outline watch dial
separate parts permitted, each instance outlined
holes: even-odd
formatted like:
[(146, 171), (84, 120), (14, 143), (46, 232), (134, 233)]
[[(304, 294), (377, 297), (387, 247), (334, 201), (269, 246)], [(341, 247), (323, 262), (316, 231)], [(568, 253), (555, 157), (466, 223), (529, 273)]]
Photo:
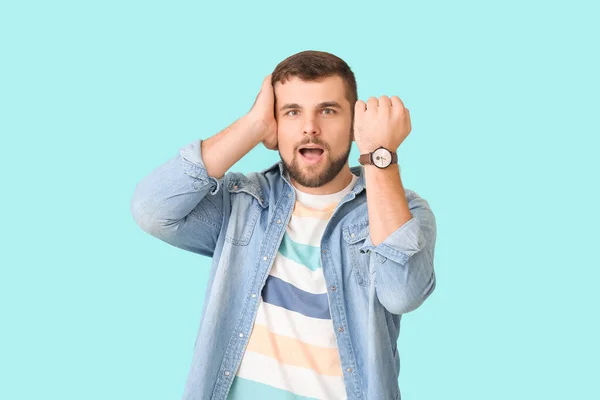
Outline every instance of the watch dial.
[(373, 161), (375, 165), (381, 168), (385, 168), (391, 164), (391, 154), (388, 150), (381, 148), (375, 151), (372, 156), (373, 157)]

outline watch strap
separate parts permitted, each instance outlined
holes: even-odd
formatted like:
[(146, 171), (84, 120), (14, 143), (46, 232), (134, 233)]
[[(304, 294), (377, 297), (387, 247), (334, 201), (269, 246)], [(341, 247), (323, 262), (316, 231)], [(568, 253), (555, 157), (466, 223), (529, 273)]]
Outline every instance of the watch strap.
[(363, 165), (366, 165), (371, 164), (371, 154), (369, 153), (365, 154), (360, 155), (359, 159), (359, 163)]

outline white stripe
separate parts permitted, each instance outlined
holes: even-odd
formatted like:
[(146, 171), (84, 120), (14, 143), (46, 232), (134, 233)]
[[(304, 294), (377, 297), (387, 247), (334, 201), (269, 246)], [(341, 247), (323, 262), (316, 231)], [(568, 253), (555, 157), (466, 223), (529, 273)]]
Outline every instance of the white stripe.
[(346, 399), (346, 394), (343, 381), (343, 377), (335, 377), (317, 374), (315, 371), (305, 368), (282, 364), (279, 364), (275, 359), (259, 354), (248, 351), (244, 355), (243, 360), (237, 373), (239, 377), (262, 383), (303, 396), (311, 397), (321, 399)]
[(304, 343), (325, 348), (337, 348), (337, 341), (334, 329), (332, 319), (322, 319), (309, 317), (299, 313), (290, 311), (284, 308), (263, 302), (261, 297), (256, 319), (255, 323), (266, 327), (271, 333), (296, 339)]
[(286, 232), (293, 241), (297, 243), (319, 247), (320, 247), (322, 236), (327, 224), (327, 221), (318, 219), (317, 218), (292, 216), (290, 222), (286, 228)]
[(315, 294), (320, 294), (327, 293), (327, 288), (322, 268), (318, 268), (314, 271), (305, 266), (294, 261), (286, 257), (280, 253), (277, 253), (276, 259), (269, 273), (269, 274), (282, 280), (304, 291)]
[(353, 188), (358, 179), (357, 175), (352, 174), (352, 181), (345, 188), (340, 191), (336, 193), (325, 195), (315, 195), (303, 192), (294, 187), (296, 194), (296, 200), (304, 204), (309, 207), (316, 208), (322, 208), (335, 201), (339, 203), (345, 195), (352, 191)]

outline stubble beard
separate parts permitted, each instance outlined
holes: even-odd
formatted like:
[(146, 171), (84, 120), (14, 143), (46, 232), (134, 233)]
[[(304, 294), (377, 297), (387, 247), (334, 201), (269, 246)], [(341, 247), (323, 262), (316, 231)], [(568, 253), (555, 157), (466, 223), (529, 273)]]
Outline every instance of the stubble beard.
[(350, 141), (347, 150), (337, 158), (332, 159), (330, 150), (327, 153), (327, 159), (315, 165), (305, 164), (299, 160), (300, 154), (296, 151), (290, 165), (281, 156), (281, 152), (279, 152), (282, 161), (284, 173), (287, 173), (290, 178), (305, 187), (314, 188), (320, 187), (334, 180), (347, 163), (351, 149), (352, 141)]

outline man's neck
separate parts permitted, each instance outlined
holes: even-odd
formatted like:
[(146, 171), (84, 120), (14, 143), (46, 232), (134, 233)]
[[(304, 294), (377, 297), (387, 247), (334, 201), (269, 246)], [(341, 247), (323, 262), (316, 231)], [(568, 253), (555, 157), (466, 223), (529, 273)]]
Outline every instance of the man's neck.
[(314, 188), (309, 187), (305, 187), (301, 185), (293, 179), (291, 181), (292, 185), (300, 191), (310, 194), (317, 195), (327, 195), (337, 193), (341, 191), (345, 188), (352, 182), (353, 176), (348, 165), (346, 165), (338, 175), (335, 179), (323, 186)]

